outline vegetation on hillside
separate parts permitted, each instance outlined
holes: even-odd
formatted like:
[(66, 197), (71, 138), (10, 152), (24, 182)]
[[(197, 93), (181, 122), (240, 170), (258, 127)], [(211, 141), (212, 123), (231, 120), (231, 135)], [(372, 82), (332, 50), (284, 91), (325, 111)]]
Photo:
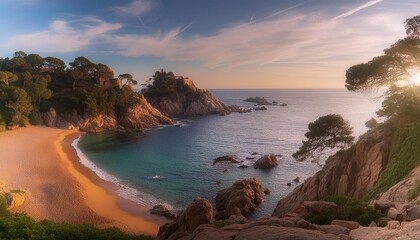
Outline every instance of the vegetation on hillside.
[(124, 73), (115, 78), (112, 69), (104, 64), (97, 64), (84, 57), (78, 57), (67, 66), (62, 60), (54, 57), (42, 57), (37, 54), (29, 54), (19, 51), (14, 53), (13, 58), (0, 58), (0, 131), (7, 127), (26, 126), (30, 121), (36, 124), (40, 119), (40, 113), (48, 111), (52, 107), (60, 114), (76, 114), (82, 117), (94, 116), (99, 114), (112, 115), (118, 116), (130, 95), (134, 93), (131, 86), (138, 83), (130, 74)]
[(383, 214), (378, 210), (377, 210), (365, 203), (353, 198), (345, 196), (326, 196), (323, 200), (336, 203), (338, 207), (337, 211), (324, 211), (320, 213), (313, 213), (304, 218), (309, 222), (322, 225), (327, 224), (331, 224), (332, 220), (336, 219), (341, 220), (355, 221), (364, 226), (368, 226), (372, 221), (376, 222), (380, 217), (383, 217)]
[(46, 221), (46, 220), (38, 222), (25, 214), (21, 213), (10, 213), (7, 209), (7, 202), (4, 195), (0, 193), (0, 239), (22, 239), (45, 240), (47, 239), (56, 240), (85, 239), (124, 240), (144, 240), (153, 239), (151, 236), (128, 234), (123, 232), (117, 228), (98, 229), (91, 224), (81, 224), (57, 223), (50, 221)]

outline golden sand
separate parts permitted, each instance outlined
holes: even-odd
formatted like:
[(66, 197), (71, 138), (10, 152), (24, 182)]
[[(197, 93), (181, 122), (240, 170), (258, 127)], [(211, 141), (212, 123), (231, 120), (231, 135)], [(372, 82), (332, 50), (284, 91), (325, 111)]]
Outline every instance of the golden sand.
[(13, 211), (25, 212), (30, 216), (38, 220), (47, 219), (55, 221), (64, 221), (74, 223), (93, 223), (99, 227), (117, 226), (127, 232), (156, 235), (159, 226), (166, 221), (159, 217), (149, 215), (148, 211), (145, 207), (119, 197), (114, 193), (117, 188), (114, 184), (102, 180), (89, 169), (80, 164), (76, 152), (71, 146), (72, 141), (80, 135), (75, 131), (33, 126), (28, 128), (0, 133), (0, 180), (5, 181), (10, 189), (17, 188), (24, 190), (28, 195), (25, 203)]

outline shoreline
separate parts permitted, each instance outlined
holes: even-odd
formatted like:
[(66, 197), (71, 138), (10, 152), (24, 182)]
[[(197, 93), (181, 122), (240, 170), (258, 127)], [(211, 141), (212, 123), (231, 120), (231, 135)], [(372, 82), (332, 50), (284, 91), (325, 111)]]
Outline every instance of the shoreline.
[(162, 217), (150, 215), (149, 209), (135, 202), (120, 197), (116, 192), (118, 186), (102, 179), (91, 170), (82, 164), (72, 143), (80, 135), (80, 131), (74, 131), (44, 127), (32, 126), (28, 128), (0, 133), (0, 145), (9, 147), (0, 152), (0, 180), (5, 182), (11, 188), (18, 188), (27, 192), (27, 200), (22, 206), (15, 208), (12, 212), (25, 212), (36, 220), (46, 219), (56, 221), (65, 221), (71, 223), (91, 223), (100, 228), (115, 226), (128, 233), (144, 234), (156, 236), (159, 226), (168, 221)]

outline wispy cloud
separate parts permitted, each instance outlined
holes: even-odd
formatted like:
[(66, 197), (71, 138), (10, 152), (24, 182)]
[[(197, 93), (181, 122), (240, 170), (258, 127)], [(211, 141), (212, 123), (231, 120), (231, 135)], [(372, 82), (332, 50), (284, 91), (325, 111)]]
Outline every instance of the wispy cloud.
[(401, 22), (397, 17), (390, 15), (374, 14), (354, 19), (341, 18), (336, 21), (331, 21), (330, 17), (319, 12), (314, 13), (281, 15), (260, 21), (246, 22), (222, 29), (217, 34), (210, 36), (201, 36), (184, 39), (181, 35), (182, 28), (176, 28), (166, 33), (158, 33), (154, 35), (126, 35), (110, 36), (109, 41), (118, 48), (116, 53), (125, 56), (158, 56), (168, 60), (186, 60), (201, 61), (211, 67), (225, 66), (230, 67), (252, 64), (262, 65), (273, 64), (292, 65), (296, 63), (305, 64), (327, 65), (345, 62), (347, 66), (350, 58), (360, 60), (364, 57), (378, 54), (387, 44), (383, 39), (390, 39), (390, 43), (397, 38), (403, 36), (403, 27), (395, 28), (394, 22)]
[[(6, 42), (6, 46), (12, 49), (19, 50), (28, 50), (38, 52), (56, 52), (60, 53), (80, 51), (91, 44), (93, 40), (106, 34), (121, 28), (122, 24), (111, 24), (93, 17), (86, 17), (73, 21), (56, 20), (52, 22), (47, 30), (28, 34), (23, 34), (17, 35), (11, 38)], [(73, 27), (70, 25), (76, 25)]]
[(377, 4), (383, 1), (384, 0), (374, 0), (367, 2), (359, 6), (344, 13), (339, 15), (332, 19), (335, 20), (348, 17), (362, 10)]
[(119, 15), (124, 16), (135, 17), (139, 17), (151, 10), (154, 6), (153, 2), (146, 0), (135, 0), (128, 4), (129, 5), (114, 7), (113, 10)]

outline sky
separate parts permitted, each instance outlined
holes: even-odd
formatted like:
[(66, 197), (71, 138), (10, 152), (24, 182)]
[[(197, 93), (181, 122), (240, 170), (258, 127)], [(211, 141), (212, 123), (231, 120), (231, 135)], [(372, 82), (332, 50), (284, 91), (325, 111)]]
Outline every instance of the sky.
[(154, 72), (162, 68), (177, 75), (189, 77), (201, 88), (344, 88), (345, 72), (352, 65), (368, 61), (373, 57), (381, 54), (384, 49), (405, 36), (404, 23), (406, 19), (420, 14), (420, 0), (144, 0), (0, 0), (0, 58), (12, 57), (15, 51), (58, 57), (68, 63), (82, 55), (96, 63), (108, 64), (116, 74), (130, 73), (141, 83), (150, 78)]

